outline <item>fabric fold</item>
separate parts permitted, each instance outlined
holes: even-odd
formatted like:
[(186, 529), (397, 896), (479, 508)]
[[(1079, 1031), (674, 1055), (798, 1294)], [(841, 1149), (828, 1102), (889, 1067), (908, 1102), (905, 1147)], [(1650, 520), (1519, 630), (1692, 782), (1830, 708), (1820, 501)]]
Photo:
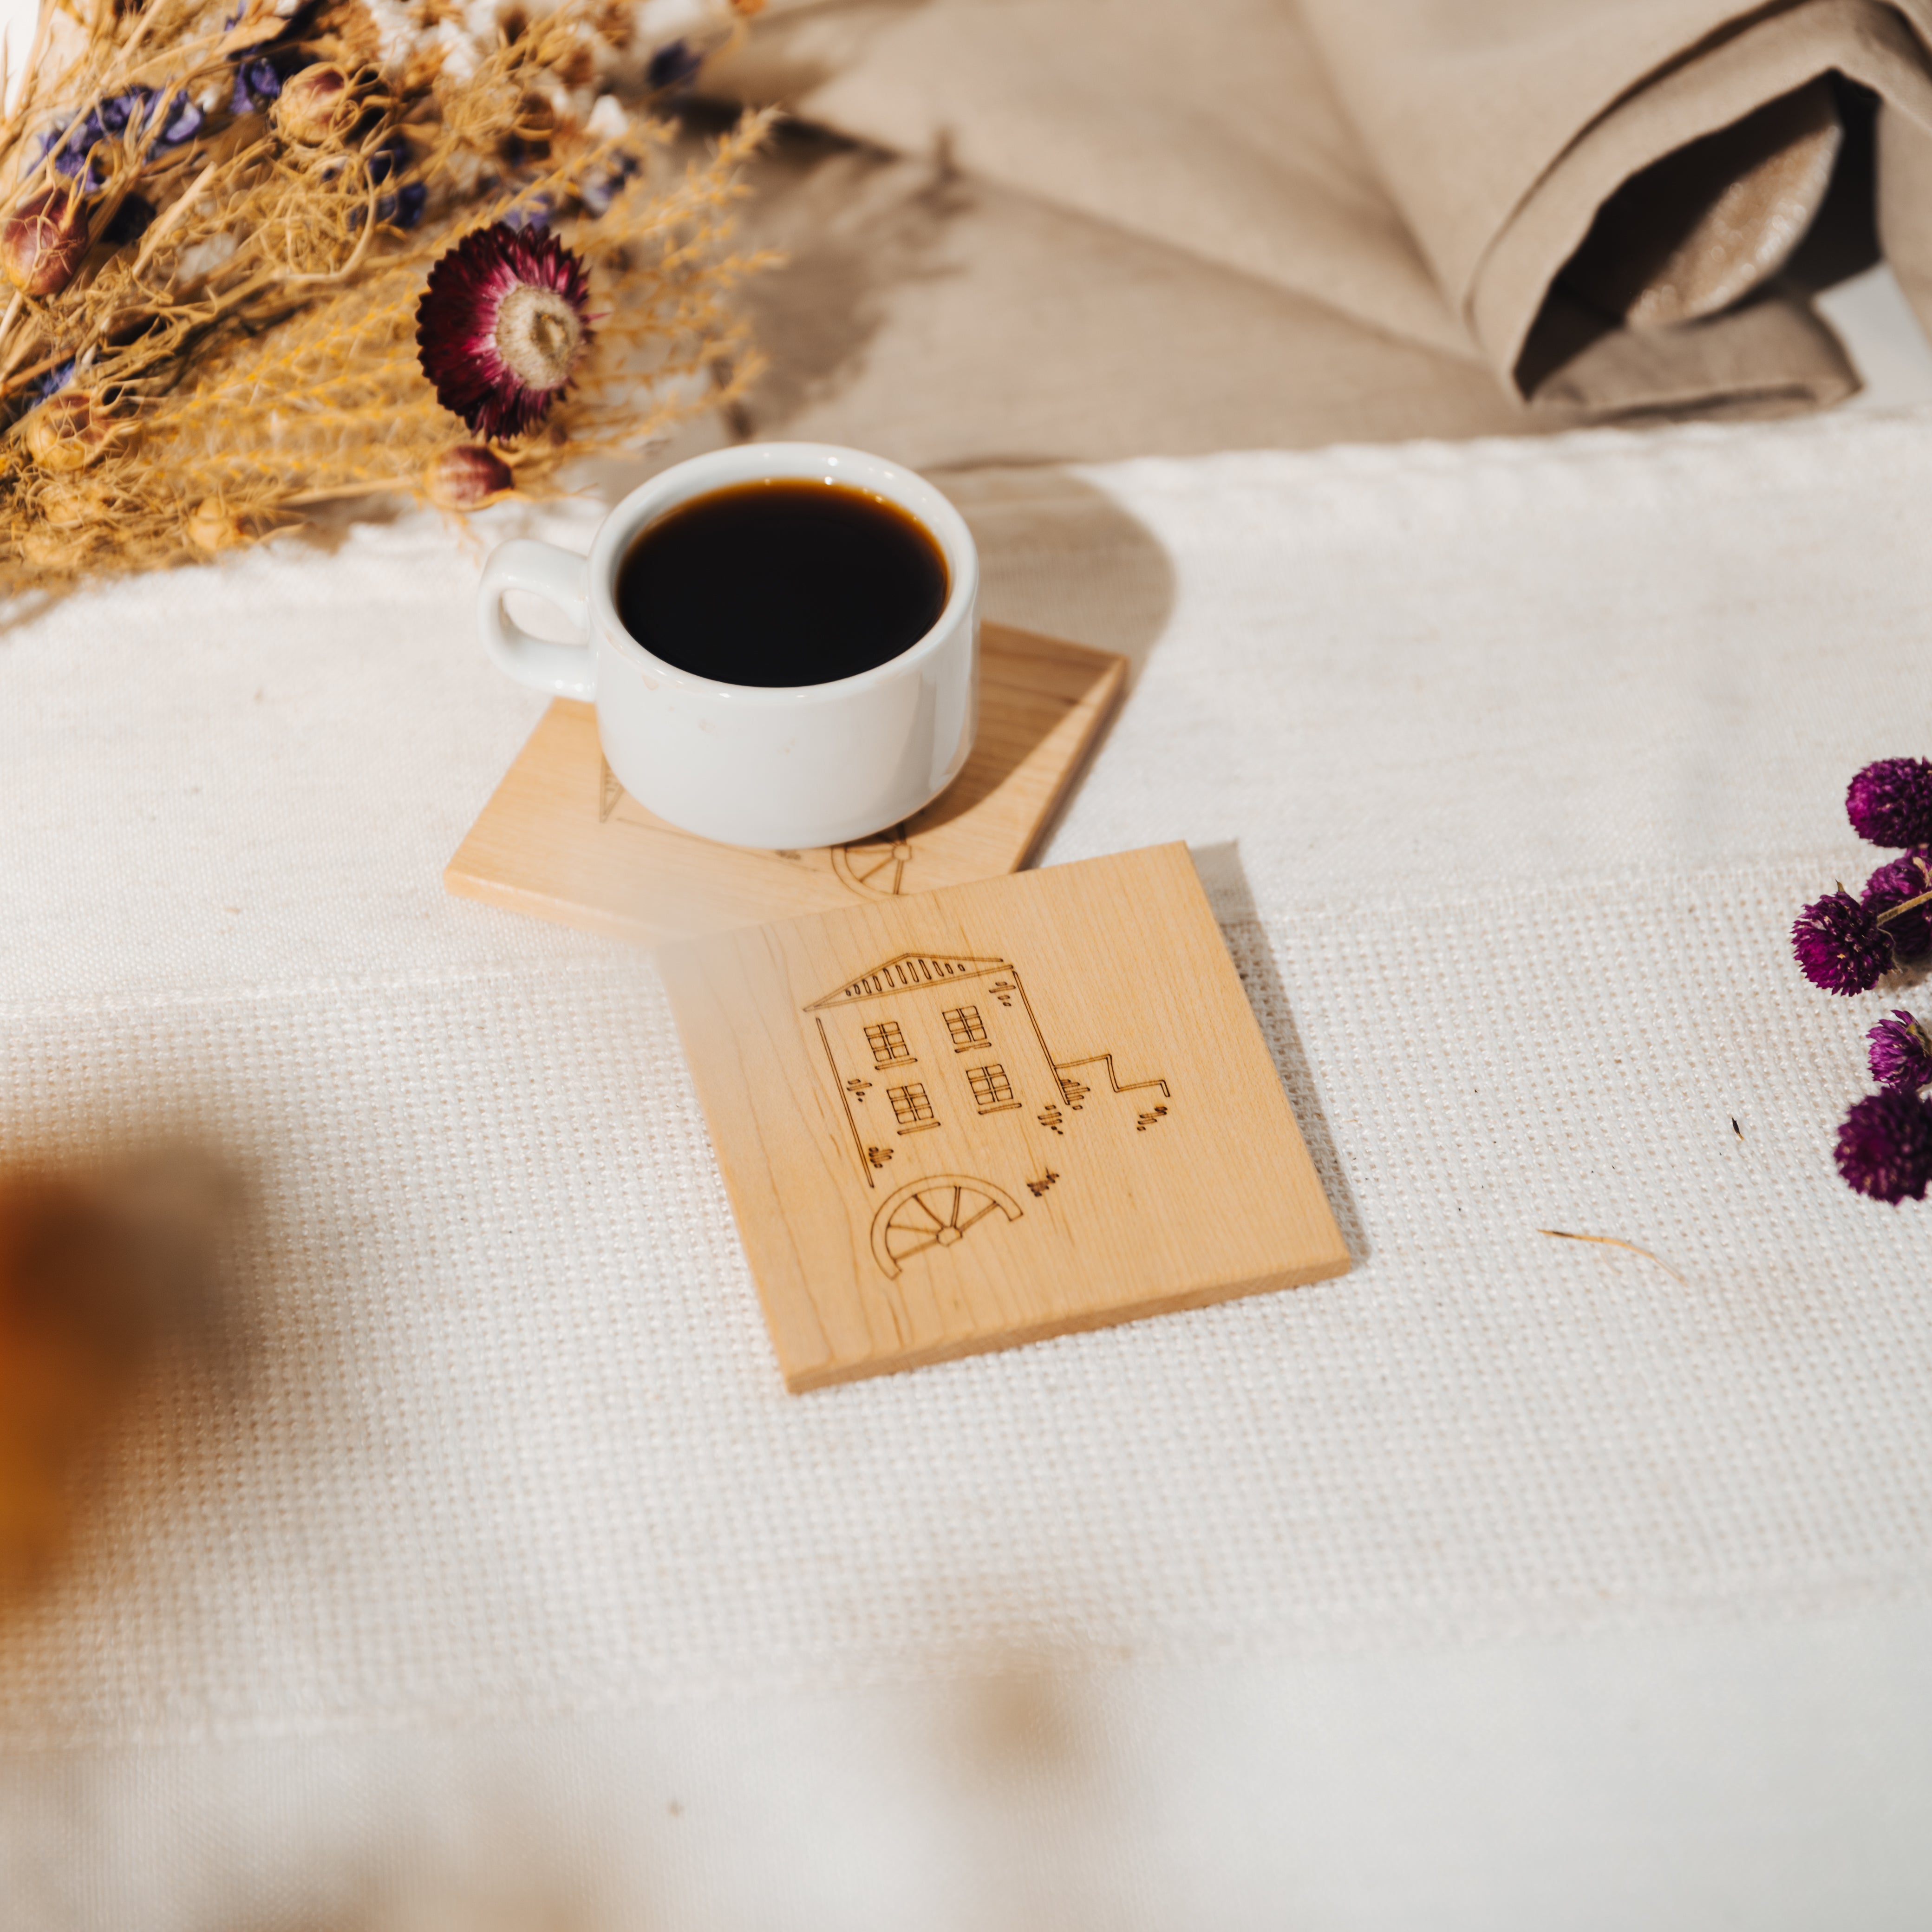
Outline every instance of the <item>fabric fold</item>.
[[(1465, 320), (1487, 361), (1510, 378), (1552, 292), (1612, 197), (1648, 169), (1834, 73), (1873, 92), (1889, 115), (1932, 129), (1932, 75), (1922, 35), (1902, 8), (1867, 0), (1821, 0), (1767, 10), (1697, 0), (1609, 10), (1538, 4), (1430, 10), (1408, 0), (1305, 0), (1307, 18), (1349, 112), (1452, 308)], [(1784, 211), (1768, 196), (1760, 221), (1777, 222)]]
[(806, 0), (778, 8), (713, 78), (738, 98), (777, 100), (834, 130), (901, 153), (937, 154), (960, 170), (1318, 301), (1375, 329), (1487, 365), (1510, 396), (1606, 416), (1663, 410), (1790, 408), (1840, 399), (1857, 381), (1795, 270), (1834, 223), (1872, 225), (1838, 190), (1848, 171), (1878, 165), (1879, 235), (1931, 328), (1932, 226), (1912, 192), (1932, 130), (1932, 0), (1811, 0), (1749, 8), (1732, 0), (1642, 0), (1611, 9), (1562, 0), (1199, 0), (1181, 13), (1146, 0)]

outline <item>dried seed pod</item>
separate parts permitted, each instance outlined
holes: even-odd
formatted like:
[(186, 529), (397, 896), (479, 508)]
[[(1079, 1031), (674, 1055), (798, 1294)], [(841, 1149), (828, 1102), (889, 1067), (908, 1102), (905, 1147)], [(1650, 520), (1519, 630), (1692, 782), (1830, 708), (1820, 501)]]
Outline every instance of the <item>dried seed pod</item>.
[(514, 487), (513, 476), (506, 464), (494, 452), (478, 445), (464, 445), (446, 448), (431, 460), (424, 473), (423, 488), (432, 502), (445, 509), (465, 511), (475, 508)]
[(40, 492), (37, 501), (43, 522), (51, 529), (70, 530), (101, 515), (107, 507), (108, 492), (98, 482), (82, 478), (62, 478), (50, 482)]
[(19, 540), (22, 557), (36, 568), (52, 572), (77, 568), (94, 546), (94, 532), (80, 528), (55, 529), (40, 526), (26, 531)]
[(270, 112), (274, 128), (286, 139), (304, 145), (318, 145), (346, 126), (354, 112), (355, 102), (349, 76), (340, 67), (323, 62), (302, 70), (285, 82)]
[(99, 455), (106, 441), (107, 427), (98, 415), (87, 393), (70, 389), (61, 392), (39, 405), (26, 418), (22, 434), (28, 451), (44, 470), (65, 473), (84, 468)]
[(14, 286), (28, 296), (43, 297), (59, 292), (73, 279), (88, 249), (92, 237), (88, 217), (76, 194), (57, 186), (32, 195), (0, 222), (0, 271)]
[(247, 532), (240, 520), (218, 497), (204, 499), (191, 514), (187, 526), (187, 535), (194, 547), (211, 555), (245, 542)]

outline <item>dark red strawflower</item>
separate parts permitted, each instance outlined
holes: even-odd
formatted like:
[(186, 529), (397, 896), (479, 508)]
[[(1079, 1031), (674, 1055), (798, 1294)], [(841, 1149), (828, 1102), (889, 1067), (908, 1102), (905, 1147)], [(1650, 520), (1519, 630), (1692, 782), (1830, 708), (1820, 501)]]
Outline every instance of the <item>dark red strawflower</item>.
[(1840, 1128), (1834, 1156), (1840, 1174), (1852, 1188), (1876, 1199), (1895, 1204), (1908, 1198), (1922, 1198), (1932, 1178), (1932, 1107), (1916, 1097), (1892, 1091), (1864, 1097), (1852, 1104)]
[(1915, 1094), (1932, 1082), (1932, 1039), (1909, 1011), (1899, 1010), (1869, 1030), (1869, 1062), (1872, 1074), (1882, 1085), (1897, 1093)]
[(518, 230), (501, 222), (469, 235), (435, 263), (417, 311), (419, 359), (442, 404), (486, 440), (514, 436), (539, 422), (565, 388), (591, 336), (586, 320), (588, 286), (584, 263), (553, 236), (538, 230)]
[[(1865, 909), (1876, 915), (1932, 890), (1932, 847), (1920, 846), (1877, 868), (1868, 880), (1860, 896)], [(1885, 928), (1900, 958), (1915, 958), (1932, 949), (1932, 904), (1904, 914), (1886, 922)]]
[(1850, 995), (1868, 991), (1895, 964), (1892, 942), (1875, 916), (1841, 889), (1805, 908), (1792, 928), (1794, 953), (1807, 978), (1828, 992)]
[(1878, 760), (1862, 769), (1851, 781), (1846, 794), (1846, 810), (1852, 827), (1862, 838), (1882, 847), (1907, 847), (1932, 843), (1932, 763), (1918, 758), (1892, 758)]

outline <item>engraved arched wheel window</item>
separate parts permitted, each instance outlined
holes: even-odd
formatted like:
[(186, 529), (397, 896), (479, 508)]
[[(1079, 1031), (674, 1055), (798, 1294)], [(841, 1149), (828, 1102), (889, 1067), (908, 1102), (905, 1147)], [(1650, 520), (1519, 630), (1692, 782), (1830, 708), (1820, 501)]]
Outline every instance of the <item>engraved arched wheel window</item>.
[(1020, 1218), (1022, 1210), (1006, 1192), (992, 1183), (966, 1176), (946, 1175), (909, 1183), (890, 1196), (880, 1207), (872, 1224), (872, 1244), (876, 1260), (888, 1277), (896, 1277), (904, 1262), (921, 1253), (950, 1248), (963, 1239), (972, 1228), (997, 1211), (1010, 1222)]
[(916, 857), (916, 849), (905, 836), (905, 826), (901, 824), (875, 838), (833, 848), (831, 858), (835, 873), (849, 889), (863, 896), (897, 896), (918, 887), (906, 884), (908, 870)]

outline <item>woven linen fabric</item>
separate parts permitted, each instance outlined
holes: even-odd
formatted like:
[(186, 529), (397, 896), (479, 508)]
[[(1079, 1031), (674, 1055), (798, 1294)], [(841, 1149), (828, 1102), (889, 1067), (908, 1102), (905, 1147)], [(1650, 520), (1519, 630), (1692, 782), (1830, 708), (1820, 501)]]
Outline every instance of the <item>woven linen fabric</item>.
[[(1911, 992), (1832, 1000), (1798, 977), (1786, 937), (1798, 903), (1872, 861), (1844, 823), (1844, 779), (1870, 757), (1928, 749), (1932, 413), (1905, 412), (1766, 426), (1177, 460), (961, 482), (988, 561), (992, 613), (1132, 648), (1136, 685), (1044, 860), (1188, 839), (1358, 1262), (1343, 1280), (800, 1398), (783, 1393), (662, 991), (642, 954), (443, 896), (440, 870), (542, 708), (490, 670), (472, 635), (475, 556), (421, 518), (74, 596), (0, 641), (0, 1133), (8, 1149), (82, 1156), (167, 1130), (222, 1150), (251, 1189), (224, 1269), (242, 1340), (232, 1359), (179, 1361), (146, 1395), (64, 1580), (0, 1636), (0, 1922), (15, 1927), (442, 1924), (398, 1874), (497, 1873), (470, 1924), (1487, 1924), (1922, 1921), (1932, 1564), (1932, 1210), (1855, 1199), (1828, 1159), (1873, 1019)], [(1616, 1672), (1671, 1743), (1637, 1752)], [(1551, 1239), (1551, 1227), (1634, 1241), (1658, 1258)]]

